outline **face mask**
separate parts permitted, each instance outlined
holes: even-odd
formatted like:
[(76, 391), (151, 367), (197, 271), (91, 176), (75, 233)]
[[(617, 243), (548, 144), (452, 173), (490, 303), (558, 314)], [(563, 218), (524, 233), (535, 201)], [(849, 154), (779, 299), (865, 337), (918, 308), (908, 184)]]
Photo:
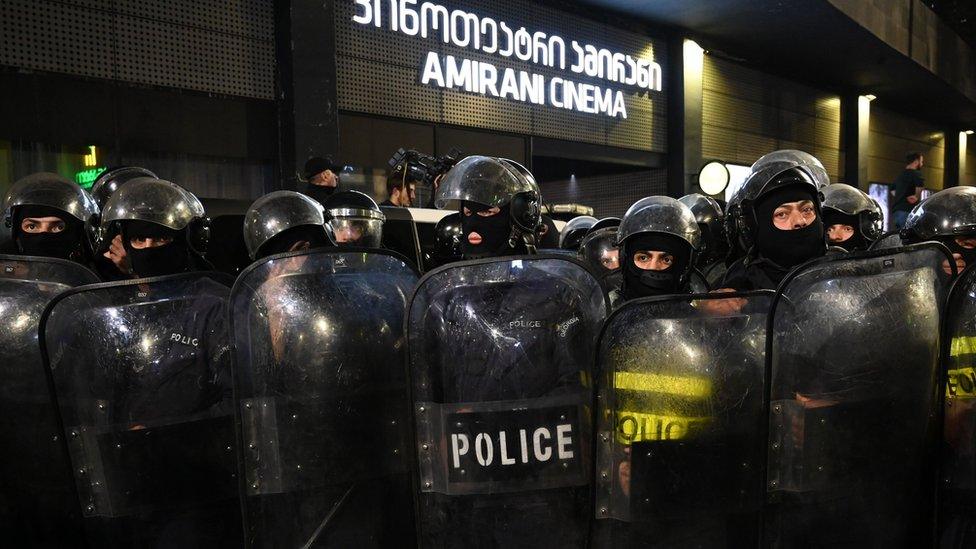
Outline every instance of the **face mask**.
[[(80, 222), (58, 209), (45, 206), (21, 206), (17, 211), (14, 221), (16, 240), (19, 248), (23, 254), (33, 256), (70, 259), (73, 253), (78, 251), (81, 240), (82, 227)], [(64, 220), (64, 229), (56, 233), (26, 233), (19, 229), (24, 218), (41, 218), (43, 217), (57, 217)]]
[(77, 250), (79, 242), (75, 232), (66, 227), (64, 231), (57, 233), (21, 233), (18, 237), (18, 243), (21, 250), (25, 255), (65, 259), (70, 259), (72, 253)]
[(823, 221), (820, 215), (810, 224), (800, 229), (788, 230), (778, 229), (773, 223), (773, 213), (781, 204), (813, 199), (816, 204), (816, 198), (811, 191), (799, 186), (788, 186), (768, 193), (758, 202), (755, 209), (757, 220), (756, 248), (760, 256), (772, 261), (782, 267), (791, 268), (811, 259), (823, 256), (826, 252)]
[[(123, 243), (133, 271), (140, 277), (153, 277), (180, 273), (189, 271), (189, 253), (181, 232), (173, 230), (152, 223), (130, 221), (123, 224)], [(132, 247), (131, 242), (132, 237), (170, 237), (174, 240), (167, 245), (138, 249)]]
[[(622, 271), (623, 276), (622, 285), (623, 293), (628, 299), (659, 295), (665, 295), (679, 292), (682, 281), (690, 267), (691, 248), (688, 244), (676, 236), (656, 233), (634, 235), (624, 242), (624, 249)], [(673, 256), (673, 262), (667, 269), (659, 271), (641, 269), (634, 262), (635, 253), (643, 251), (656, 251), (668, 253)]]
[[(462, 250), (464, 257), (468, 259), (503, 255), (514, 252), (513, 248), (508, 245), (512, 230), (508, 205), (500, 209), (499, 213), (492, 216), (481, 216), (476, 212), (487, 210), (487, 206), (466, 202), (462, 205), (470, 210), (471, 215), (465, 215), (462, 208), (461, 214), (462, 242)], [(481, 240), (476, 245), (468, 239), (472, 233), (476, 233)]]
[(868, 243), (864, 238), (860, 231), (860, 225), (858, 216), (845, 214), (832, 209), (825, 209), (823, 215), (825, 231), (825, 236), (831, 226), (839, 224), (842, 225), (848, 225), (854, 228), (854, 233), (847, 240), (840, 242), (834, 242), (827, 239), (827, 245), (840, 247), (849, 252), (867, 249)]

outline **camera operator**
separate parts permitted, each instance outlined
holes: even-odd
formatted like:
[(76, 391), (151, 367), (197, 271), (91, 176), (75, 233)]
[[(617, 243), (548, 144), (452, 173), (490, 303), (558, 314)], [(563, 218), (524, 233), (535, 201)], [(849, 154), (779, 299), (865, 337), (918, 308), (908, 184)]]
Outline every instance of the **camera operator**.
[[(440, 157), (435, 157), (413, 150), (407, 150), (400, 148), (388, 162), (391, 172), (387, 182), (387, 188), (390, 196), (381, 206), (425, 207), (434, 208), (433, 199), (442, 176), (450, 170), (457, 162), (462, 154), (458, 148), (452, 148), (448, 154)], [(425, 204), (417, 204), (416, 188), (418, 184), (428, 188), (429, 201)]]
[(409, 165), (406, 161), (395, 166), (387, 178), (387, 183), (388, 199), (380, 203), (380, 206), (395, 207), (409, 207), (413, 206), (416, 199), (416, 185), (418, 182), (415, 174), (413, 170), (407, 169)]

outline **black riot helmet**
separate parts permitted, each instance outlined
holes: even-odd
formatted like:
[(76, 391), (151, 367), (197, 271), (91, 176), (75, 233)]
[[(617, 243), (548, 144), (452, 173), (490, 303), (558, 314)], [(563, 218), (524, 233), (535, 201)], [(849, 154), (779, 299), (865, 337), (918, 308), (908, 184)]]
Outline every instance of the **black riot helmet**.
[[(535, 252), (536, 236), (541, 217), (541, 194), (535, 179), (527, 169), (512, 160), (481, 156), (470, 156), (457, 163), (444, 177), (437, 190), (434, 203), (439, 209), (456, 208), (462, 212), (461, 219), (464, 232), (463, 249), (466, 258), (505, 255), (522, 251)], [(489, 215), (491, 208), (499, 208), (499, 214)], [(469, 215), (464, 214), (466, 208)]]
[(290, 191), (275, 191), (259, 198), (251, 205), (245, 215), (243, 231), (246, 247), (252, 260), (289, 251), (297, 244), (303, 242), (307, 243), (309, 248), (316, 248), (334, 244), (325, 221), (324, 208), (320, 203), (301, 193)]
[(364, 193), (353, 190), (347, 190), (333, 193), (324, 203), (327, 222), (330, 226), (337, 245), (377, 248), (382, 247), (383, 224), (386, 218), (374, 200)]
[(560, 233), (559, 247), (562, 249), (574, 250), (578, 250), (583, 238), (591, 227), (597, 222), (597, 219), (591, 216), (577, 216), (568, 221)]
[[(209, 220), (199, 199), (181, 186), (165, 180), (147, 177), (140, 177), (129, 181), (118, 189), (109, 199), (101, 215), (101, 238), (111, 240), (117, 234), (121, 234), (124, 247), (132, 265), (132, 270), (141, 277), (159, 276), (184, 272), (200, 267), (209, 268), (203, 258), (210, 236)], [(169, 244), (156, 247), (138, 248), (132, 243), (140, 239), (172, 239)]]
[[(19, 180), (8, 190), (3, 203), (5, 225), (11, 229), (11, 235), (21, 254), (50, 257), (83, 261), (90, 252), (90, 242), (87, 235), (97, 220), (98, 206), (88, 192), (58, 174), (43, 172), (27, 176)], [(21, 230), (24, 218), (58, 217), (63, 223), (56, 232), (29, 233)]]
[(976, 187), (960, 186), (942, 190), (930, 196), (915, 206), (909, 215), (901, 234), (902, 239), (906, 244), (928, 241), (938, 241), (946, 245), (952, 253), (961, 255), (967, 265), (976, 264), (976, 249), (962, 246), (956, 240), (962, 237), (976, 237)]
[[(751, 173), (729, 201), (726, 218), (726, 227), (729, 235), (735, 235), (740, 246), (750, 258), (761, 256), (784, 267), (791, 267), (825, 253), (826, 246), (823, 234), (821, 206), (822, 202), (821, 190), (828, 180), (824, 171), (818, 162), (814, 164), (796, 151), (779, 151), (763, 157), (754, 165)], [(775, 229), (771, 216), (779, 204), (807, 199), (813, 202), (816, 216), (815, 222), (803, 229), (791, 231)], [(777, 153), (784, 153), (771, 160), (763, 160)]]
[(453, 213), (444, 217), (435, 225), (434, 232), (434, 240), (433, 256), (434, 264), (438, 266), (460, 260), (463, 258), (462, 246), (463, 232), (461, 224), (461, 213)]
[(868, 195), (859, 189), (849, 185), (837, 183), (828, 185), (823, 188), (823, 214), (825, 230), (836, 224), (851, 226), (854, 230), (854, 235), (844, 242), (829, 242), (829, 244), (839, 246), (849, 251), (860, 250), (865, 250), (880, 237), (883, 231), (883, 218), (880, 206)]
[(679, 201), (689, 207), (695, 217), (701, 232), (701, 243), (698, 256), (698, 266), (704, 267), (726, 259), (730, 249), (725, 227), (725, 215), (720, 205), (715, 199), (696, 193), (692, 193), (680, 198)]
[[(693, 271), (700, 240), (700, 230), (694, 216), (689, 208), (674, 198), (663, 196), (652, 196), (640, 200), (632, 205), (624, 215), (617, 230), (617, 244), (620, 249), (620, 262), (623, 279), (622, 290), (625, 298), (630, 298), (679, 292), (686, 287)], [(668, 268), (657, 270), (641, 269), (635, 262), (636, 254), (648, 251), (665, 252), (673, 261)]]
[(139, 177), (159, 178), (156, 174), (145, 168), (132, 166), (119, 166), (121, 167), (108, 168), (100, 173), (91, 186), (91, 194), (100, 208), (103, 208), (112, 194), (116, 192), (120, 186), (129, 181)]

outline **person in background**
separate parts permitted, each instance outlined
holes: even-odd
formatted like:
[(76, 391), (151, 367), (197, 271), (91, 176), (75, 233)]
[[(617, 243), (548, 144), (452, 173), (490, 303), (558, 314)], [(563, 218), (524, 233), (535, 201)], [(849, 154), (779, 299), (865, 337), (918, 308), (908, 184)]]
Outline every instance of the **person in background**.
[(892, 219), (896, 228), (901, 230), (904, 226), (909, 214), (915, 205), (919, 202), (924, 184), (924, 180), (920, 171), (924, 164), (924, 156), (918, 152), (913, 152), (906, 155), (906, 167), (893, 183)]
[(312, 157), (305, 163), (304, 178), (307, 184), (304, 194), (323, 204), (336, 190), (339, 183), (339, 175), (342, 170), (343, 166), (337, 163), (330, 157)]
[(405, 170), (405, 164), (401, 163), (387, 176), (387, 184), (388, 198), (378, 205), (388, 207), (411, 207), (414, 203), (416, 199), (416, 186), (417, 182), (409, 176), (409, 170)]

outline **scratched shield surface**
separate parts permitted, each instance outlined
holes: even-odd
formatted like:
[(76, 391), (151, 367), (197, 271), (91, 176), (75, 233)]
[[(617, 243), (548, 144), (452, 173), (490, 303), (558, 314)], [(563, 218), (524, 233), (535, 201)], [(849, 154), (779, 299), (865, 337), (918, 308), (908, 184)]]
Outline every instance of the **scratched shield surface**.
[(597, 348), (598, 386), (595, 538), (604, 546), (630, 547), (640, 543), (651, 530), (660, 546), (754, 546), (758, 538), (758, 518), (762, 506), (761, 475), (765, 458), (762, 437), (766, 323), (773, 292), (746, 293), (638, 299), (623, 304), (606, 322)]
[(930, 243), (829, 257), (792, 272), (781, 284), (770, 323), (768, 364), (770, 368), (765, 527), (768, 544), (784, 546), (924, 546), (930, 543), (935, 484), (936, 454), (940, 437), (938, 371), (941, 321), (951, 276), (949, 252), (940, 244)]
[(419, 537), (422, 546), (461, 546), (467, 544), (505, 546), (570, 547), (585, 545), (591, 510), (591, 465), (592, 357), (597, 330), (608, 308), (599, 280), (578, 262), (561, 256), (541, 255), (468, 261), (444, 266), (423, 277), (410, 303), (407, 328), (417, 456)]
[(73, 491), (68, 457), (62, 443), (58, 418), (41, 357), (37, 335), (38, 325), (44, 308), (58, 294), (73, 287), (98, 282), (97, 277), (86, 268), (74, 262), (48, 258), (16, 256), (0, 256), (0, 360), (4, 381), (0, 387), (0, 439), (5, 440), (5, 455), (0, 465), (0, 500), (6, 502), (0, 511), (0, 529), (13, 546), (70, 546), (78, 543), (81, 521)]
[(332, 249), (270, 256), (251, 265), (238, 279), (231, 294), (231, 316), (235, 345), (235, 399), (239, 409), (246, 540), (252, 547), (391, 547), (413, 537), (409, 390), (404, 367), (405, 349), (403, 321), (407, 299), (418, 277), (402, 256), (380, 250), (340, 251)]
[(152, 541), (203, 544), (240, 543), (241, 526), (231, 385), (231, 356), (226, 317), (229, 282), (224, 274), (191, 273), (87, 286), (63, 293), (53, 301), (40, 322), (45, 362), (50, 371), (78, 495), (77, 505), (86, 523), (87, 543), (94, 545), (143, 545)]

